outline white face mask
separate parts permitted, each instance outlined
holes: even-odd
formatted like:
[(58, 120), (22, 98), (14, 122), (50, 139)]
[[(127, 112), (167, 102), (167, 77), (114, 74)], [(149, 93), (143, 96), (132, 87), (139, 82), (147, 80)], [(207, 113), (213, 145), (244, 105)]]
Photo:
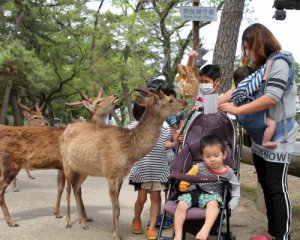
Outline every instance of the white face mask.
[(200, 83), (200, 91), (202, 91), (203, 95), (205, 95), (212, 94), (214, 90), (213, 85), (213, 84), (206, 83), (202, 83), (201, 85)]

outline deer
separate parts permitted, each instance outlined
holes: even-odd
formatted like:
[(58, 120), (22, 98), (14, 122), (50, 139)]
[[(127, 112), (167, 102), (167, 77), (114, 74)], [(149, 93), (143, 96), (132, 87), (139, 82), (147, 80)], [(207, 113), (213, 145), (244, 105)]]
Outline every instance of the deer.
[[(4, 194), (7, 187), (16, 176), (21, 169), (26, 167), (30, 169), (58, 169), (58, 192), (57, 201), (54, 210), (54, 214), (56, 218), (60, 218), (59, 209), (61, 197), (65, 184), (65, 180), (62, 157), (60, 151), (59, 138), (65, 129), (64, 127), (25, 127), (16, 127), (0, 125), (0, 203), (5, 219), (9, 227), (15, 227), (20, 226), (11, 218), (5, 201)], [(83, 94), (84, 98), (81, 102), (87, 101), (86, 105), (90, 107), (90, 110), (93, 110), (93, 115), (91, 119), (95, 118), (104, 119), (118, 104), (118, 96), (114, 95), (102, 98), (100, 92), (94, 100), (87, 99), (89, 98)], [(80, 105), (78, 101), (77, 103), (71, 103), (70, 105), (75, 106)], [(81, 208), (84, 208), (83, 203)]]
[[(68, 185), (72, 187), (82, 228), (87, 230), (88, 228), (84, 215), (84, 210), (81, 206), (80, 199), (80, 189), (82, 184), (88, 176), (96, 176), (105, 177), (108, 182), (108, 187), (111, 200), (113, 217), (112, 220), (112, 235), (115, 240), (119, 240), (119, 217), (120, 213), (119, 196), (120, 191), (123, 180), (128, 174), (134, 163), (143, 157), (153, 148), (159, 137), (163, 123), (168, 116), (176, 113), (184, 109), (187, 105), (186, 101), (169, 96), (164, 95), (158, 86), (156, 90), (143, 89), (139, 88), (135, 90), (147, 96), (137, 95), (135, 101), (139, 104), (145, 107), (145, 111), (138, 125), (133, 129), (108, 125), (102, 126), (98, 126), (87, 123), (76, 123), (68, 126), (60, 138), (60, 144), (63, 160), (64, 170)], [(70, 206), (70, 188), (67, 187), (67, 227), (71, 227)]]
[[(19, 101), (18, 100), (17, 104), (22, 110), (24, 116), (27, 117), (27, 123), (25, 126), (29, 127), (34, 126), (47, 126), (48, 124), (43, 114), (43, 111), (45, 107), (45, 104), (43, 104), (40, 108), (38, 104), (35, 105), (36, 109), (36, 111), (34, 111), (32, 107), (28, 107), (24, 105)], [(18, 192), (19, 191), (16, 185), (17, 178), (16, 177), (13, 181), (13, 185), (12, 188), (14, 192)], [(27, 174), (30, 179), (35, 179), (35, 177), (33, 177), (28, 169), (29, 168), (25, 168)]]

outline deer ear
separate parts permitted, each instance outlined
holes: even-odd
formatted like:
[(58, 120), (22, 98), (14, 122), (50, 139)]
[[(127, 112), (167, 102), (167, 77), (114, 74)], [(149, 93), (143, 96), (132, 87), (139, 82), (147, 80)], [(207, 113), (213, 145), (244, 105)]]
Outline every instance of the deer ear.
[(153, 105), (155, 106), (159, 106), (160, 104), (160, 99), (158, 95), (154, 94), (153, 95)]
[(143, 106), (145, 106), (145, 98), (139, 95), (135, 96), (135, 101), (138, 105)]
[(94, 110), (92, 105), (89, 101), (83, 100), (82, 101), (82, 102), (84, 106), (90, 113), (94, 114)]
[(26, 111), (22, 111), (24, 116), (27, 117), (31, 116), (30, 115), (30, 113)]

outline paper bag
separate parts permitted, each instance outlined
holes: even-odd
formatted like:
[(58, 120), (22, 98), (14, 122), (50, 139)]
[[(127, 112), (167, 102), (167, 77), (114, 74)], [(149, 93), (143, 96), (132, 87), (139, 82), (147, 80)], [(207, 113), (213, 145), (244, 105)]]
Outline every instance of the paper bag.
[(179, 75), (177, 79), (179, 82), (179, 87), (182, 94), (184, 98), (191, 98), (197, 96), (198, 90), (198, 86), (199, 72), (198, 68), (197, 68), (193, 66), (187, 66), (180, 64), (177, 65), (177, 70)]

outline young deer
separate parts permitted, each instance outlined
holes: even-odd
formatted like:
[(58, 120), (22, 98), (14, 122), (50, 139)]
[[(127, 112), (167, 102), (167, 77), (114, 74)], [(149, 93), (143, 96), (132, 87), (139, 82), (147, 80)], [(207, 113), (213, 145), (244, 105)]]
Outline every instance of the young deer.
[(77, 123), (68, 125), (64, 133), (61, 137), (61, 150), (63, 158), (64, 169), (68, 185), (67, 190), (67, 227), (71, 227), (70, 210), (70, 185), (72, 185), (77, 206), (80, 221), (83, 228), (88, 229), (84, 215), (84, 208), (82, 208), (80, 201), (80, 187), (88, 175), (95, 176), (101, 176), (107, 178), (113, 213), (113, 223), (112, 234), (115, 239), (119, 239), (119, 216), (120, 212), (119, 201), (119, 193), (122, 181), (129, 172), (134, 163), (146, 155), (154, 146), (159, 137), (161, 128), (166, 118), (170, 115), (184, 109), (187, 103), (183, 100), (177, 99), (172, 96), (167, 96), (162, 93), (159, 86), (155, 93), (151, 92), (147, 89), (136, 89), (140, 92), (147, 95), (144, 97), (140, 95), (135, 99), (139, 104), (145, 106), (146, 110), (142, 118), (136, 128), (132, 129), (124, 128), (113, 126), (97, 126), (86, 123)]
[[(40, 108), (38, 104), (36, 104), (36, 111), (34, 111), (30, 106), (30, 108), (24, 105), (19, 102), (17, 102), (17, 104), (22, 110), (24, 116), (27, 117), (27, 124), (24, 126), (30, 126), (28, 127), (37, 126), (47, 126), (48, 124), (42, 112), (44, 110), (45, 106), (45, 104), (43, 104)], [(19, 191), (16, 185), (17, 178), (16, 177), (13, 181), (13, 185), (12, 188), (14, 192), (18, 192)], [(31, 179), (35, 179), (30, 173), (28, 169), (26, 167), (25, 169), (29, 178)]]
[[(65, 129), (61, 127), (29, 127), (15, 127), (0, 125), (0, 203), (5, 220), (9, 226), (18, 226), (11, 218), (7, 208), (4, 196), (5, 190), (21, 169), (27, 167), (30, 169), (58, 169), (58, 194), (57, 201), (54, 212), (55, 216), (59, 218), (59, 207), (65, 181), (62, 158), (60, 151), (59, 138)], [(93, 101), (89, 100), (90, 104), (95, 102), (94, 113), (100, 115), (97, 117), (103, 119), (103, 116), (107, 116), (116, 106), (118, 102), (118, 98), (116, 95), (102, 98), (99, 102), (99, 96)], [(105, 109), (102, 112), (98, 109)], [(111, 107), (107, 107), (108, 104)], [(85, 99), (81, 101), (86, 101)]]

